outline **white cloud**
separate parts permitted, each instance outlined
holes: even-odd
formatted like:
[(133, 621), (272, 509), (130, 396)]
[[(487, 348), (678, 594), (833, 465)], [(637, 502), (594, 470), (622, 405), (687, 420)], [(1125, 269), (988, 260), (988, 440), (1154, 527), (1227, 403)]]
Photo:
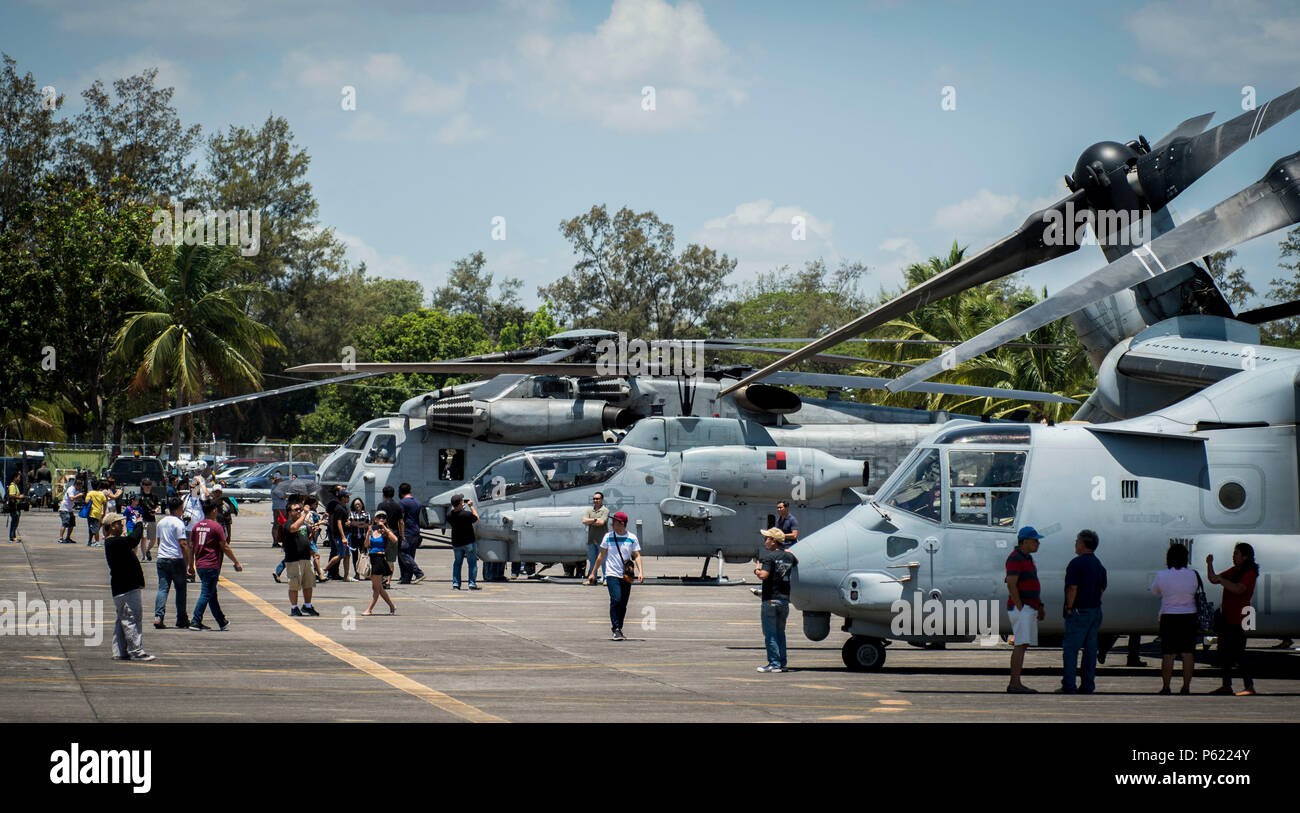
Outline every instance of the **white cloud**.
[[(113, 81), (142, 73), (145, 69), (158, 68), (158, 73), (154, 81), (155, 88), (160, 89), (171, 87), (175, 89), (172, 100), (173, 106), (185, 102), (192, 103), (198, 101), (198, 95), (192, 83), (192, 76), (188, 68), (176, 61), (163, 58), (155, 53), (148, 51), (125, 57), (101, 62), (75, 81), (76, 90), (68, 94), (70, 100), (83, 89), (88, 87), (97, 79), (102, 81), (106, 89), (111, 93)], [(64, 88), (59, 88), (60, 92), (67, 92)]]
[(1016, 194), (1000, 195), (982, 187), (973, 197), (941, 208), (935, 213), (932, 224), (934, 228), (947, 233), (963, 242), (996, 231), (1013, 216), (1021, 222), (1032, 213), (1055, 202), (1058, 198), (1048, 197), (1026, 199)]
[(922, 253), (916, 241), (910, 237), (897, 236), (886, 239), (876, 247), (883, 255), (872, 258), (871, 269), (872, 281), (885, 289), (894, 289), (901, 286), (903, 279), (903, 272), (906, 267), (922, 259)]
[[(663, 130), (699, 126), (745, 100), (744, 83), (733, 74), (733, 55), (708, 24), (702, 9), (694, 3), (684, 1), (675, 7), (662, 0), (615, 0), (608, 17), (593, 32), (554, 36), (536, 31), (520, 38), (517, 45), (518, 68), (512, 70), (498, 65), (492, 68), (498, 76), (512, 76), (526, 97), (539, 108), (590, 118), (607, 127), (620, 130)], [(654, 88), (654, 110), (645, 109), (643, 88)]]
[[(727, 254), (738, 261), (737, 277), (746, 277), (784, 265), (799, 265), (820, 257), (832, 262), (838, 257), (832, 242), (833, 224), (820, 218), (797, 206), (777, 206), (768, 198), (741, 204), (725, 216), (707, 221), (689, 240)], [(795, 239), (801, 232), (803, 239)]]
[(341, 138), (347, 141), (366, 143), (376, 143), (389, 142), (397, 140), (398, 133), (378, 116), (369, 111), (347, 111), (349, 122), (340, 135)]
[(1131, 65), (1129, 69), (1130, 74), (1136, 81), (1154, 88), (1162, 88), (1168, 85), (1167, 79), (1155, 69), (1148, 65), (1142, 64)]
[(1294, 2), (1255, 0), (1186, 0), (1177, 4), (1165, 2), (1152, 3), (1128, 15), (1124, 21), (1138, 48), (1185, 82), (1201, 80), (1246, 85), (1274, 76), (1293, 74), (1300, 65), (1300, 12)]
[(487, 139), (491, 134), (491, 129), (475, 124), (468, 113), (458, 113), (435, 133), (435, 140), (442, 145), (452, 146), (478, 142)]
[(294, 51), (285, 56), (281, 68), (280, 84), (340, 99), (342, 87), (350, 86), (356, 89), (357, 110), (362, 111), (370, 107), (379, 107), (387, 100), (395, 100), (402, 112), (426, 116), (440, 116), (454, 112), (466, 103), (468, 84), (462, 77), (452, 81), (436, 79), (411, 67), (397, 53), (373, 53), (357, 59), (323, 58), (302, 51)]
[(428, 288), (426, 280), (429, 276), (429, 272), (421, 273), (414, 264), (403, 255), (385, 255), (358, 236), (347, 234), (335, 228), (334, 235), (345, 245), (348, 259), (353, 263), (362, 262), (366, 264), (368, 275), (388, 278), (416, 280), (425, 285), (427, 292)]

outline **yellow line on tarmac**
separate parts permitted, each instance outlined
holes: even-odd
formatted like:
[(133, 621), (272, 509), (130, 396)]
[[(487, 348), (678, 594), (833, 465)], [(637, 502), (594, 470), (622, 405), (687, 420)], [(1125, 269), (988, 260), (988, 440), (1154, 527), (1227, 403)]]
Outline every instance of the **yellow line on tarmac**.
[(503, 719), (455, 699), (444, 693), (433, 689), (345, 647), (307, 625), (295, 620), (248, 590), (222, 576), (220, 583), (241, 599), (278, 624), (329, 654), (334, 656), (363, 672), (444, 711), (471, 722), (508, 722)]

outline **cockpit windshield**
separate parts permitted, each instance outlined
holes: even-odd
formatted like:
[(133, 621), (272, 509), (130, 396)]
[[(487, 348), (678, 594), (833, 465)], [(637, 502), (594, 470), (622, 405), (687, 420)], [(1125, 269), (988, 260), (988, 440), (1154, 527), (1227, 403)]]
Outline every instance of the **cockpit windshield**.
[(942, 504), (940, 458), (938, 450), (930, 449), (920, 455), (892, 489), (878, 501), (885, 506), (891, 506), (936, 522), (940, 521)]
[(371, 433), (361, 430), (357, 430), (342, 446), (349, 450), (359, 451), (365, 448)]
[(502, 499), (543, 487), (541, 481), (525, 454), (519, 453), (492, 463), (475, 477), (473, 484), (478, 500), (485, 501)]
[(602, 483), (622, 469), (626, 461), (626, 453), (614, 448), (603, 448), (595, 450), (577, 450), (530, 454), (550, 490), (557, 491)]

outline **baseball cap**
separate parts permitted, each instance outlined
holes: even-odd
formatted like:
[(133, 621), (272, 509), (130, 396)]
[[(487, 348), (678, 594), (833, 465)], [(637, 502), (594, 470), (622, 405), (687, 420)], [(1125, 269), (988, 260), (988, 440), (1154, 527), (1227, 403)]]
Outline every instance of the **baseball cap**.
[(629, 521), (629, 517), (625, 512), (619, 511), (612, 515), (612, 520), (624, 523), (625, 524)]
[(102, 524), (105, 528), (116, 522), (123, 522), (127, 519), (123, 514), (114, 512), (107, 514), (103, 519)]
[(1027, 539), (1043, 539), (1042, 535), (1038, 533), (1033, 526), (1025, 526), (1019, 529), (1017, 538), (1020, 540)]
[(772, 539), (776, 542), (783, 545), (785, 541), (785, 533), (778, 528), (770, 528), (759, 531), (764, 536)]

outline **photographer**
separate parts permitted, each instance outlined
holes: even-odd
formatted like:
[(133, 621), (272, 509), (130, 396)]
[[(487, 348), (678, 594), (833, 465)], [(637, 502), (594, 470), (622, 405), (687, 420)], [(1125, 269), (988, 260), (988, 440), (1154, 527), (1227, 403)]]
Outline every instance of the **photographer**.
[(385, 554), (387, 550), (398, 544), (397, 535), (387, 526), (387, 513), (381, 509), (375, 515), (366, 537), (366, 549), (371, 565), (372, 599), (368, 608), (362, 615), (373, 615), (373, 610), (379, 598), (383, 598), (390, 610), (391, 615), (396, 615), (396, 609), (383, 584), (383, 580), (393, 572)]
[(458, 494), (451, 497), (451, 506), (452, 510), (446, 519), (451, 528), (451, 543), (453, 547), (454, 557), (452, 572), (452, 587), (458, 591), (461, 587), (461, 564), (468, 557), (469, 590), (479, 590), (477, 583), (478, 567), (477, 548), (474, 524), (478, 521), (479, 516), (472, 500), (467, 500)]

